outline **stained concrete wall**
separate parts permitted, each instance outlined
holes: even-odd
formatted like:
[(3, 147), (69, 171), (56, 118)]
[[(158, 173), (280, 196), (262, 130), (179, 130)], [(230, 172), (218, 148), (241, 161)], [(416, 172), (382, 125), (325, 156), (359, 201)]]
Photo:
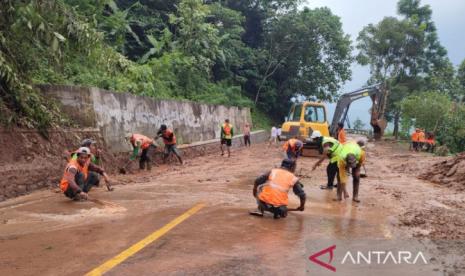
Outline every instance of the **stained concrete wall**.
[(84, 127), (95, 127), (99, 128), (109, 149), (114, 152), (128, 151), (129, 147), (124, 141), (124, 137), (127, 132), (141, 133), (150, 137), (154, 137), (161, 124), (165, 124), (174, 130), (178, 140), (178, 144), (186, 144), (220, 138), (220, 125), (228, 117), (238, 133), (245, 122), (251, 122), (250, 108), (244, 108), (202, 104), (188, 101), (162, 100), (155, 100), (151, 98), (138, 96), (126, 93), (116, 93), (96, 88), (77, 87), (73, 86), (42, 85), (38, 86), (44, 95), (58, 99), (63, 106), (63, 110)]

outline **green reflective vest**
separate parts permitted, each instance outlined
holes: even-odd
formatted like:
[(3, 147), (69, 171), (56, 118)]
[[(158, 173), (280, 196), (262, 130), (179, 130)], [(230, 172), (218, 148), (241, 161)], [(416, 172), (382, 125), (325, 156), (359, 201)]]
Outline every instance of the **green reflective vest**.
[(358, 163), (360, 160), (362, 154), (362, 150), (360, 146), (355, 142), (351, 141), (348, 142), (342, 145), (342, 150), (339, 152), (338, 157), (339, 160), (346, 160), (348, 154), (354, 154)]
[(339, 143), (339, 141), (334, 138), (324, 136), (322, 142), (323, 146), (326, 143), (332, 143), (333, 145), (329, 150), (330, 159), (330, 163), (333, 163), (338, 161), (338, 156), (342, 150), (343, 149), (343, 145)]

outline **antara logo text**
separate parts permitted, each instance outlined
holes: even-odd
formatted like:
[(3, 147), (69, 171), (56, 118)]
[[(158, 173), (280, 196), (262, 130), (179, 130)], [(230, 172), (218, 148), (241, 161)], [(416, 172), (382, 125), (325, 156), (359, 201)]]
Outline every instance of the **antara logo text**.
[[(398, 251), (387, 251), (378, 250), (374, 251), (347, 251), (344, 255), (340, 264), (343, 265), (347, 264), (358, 265), (394, 265), (409, 264), (407, 265), (416, 264), (428, 264), (424, 254), (420, 251), (414, 253), (406, 250)], [(333, 260), (336, 247), (336, 245), (333, 245), (314, 254), (309, 257), (309, 260), (314, 263), (329, 270), (336, 272), (336, 268), (331, 264)], [(323, 255), (329, 255), (329, 261), (327, 262), (321, 260)]]

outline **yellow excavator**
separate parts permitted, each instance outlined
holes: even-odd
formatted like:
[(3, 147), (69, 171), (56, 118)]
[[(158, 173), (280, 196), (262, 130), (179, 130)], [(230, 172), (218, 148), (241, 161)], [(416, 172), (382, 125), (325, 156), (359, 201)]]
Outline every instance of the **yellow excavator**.
[(378, 140), (382, 137), (387, 124), (384, 118), (388, 94), (387, 86), (380, 84), (376, 84), (348, 93), (341, 95), (337, 103), (335, 111), (331, 125), (328, 124), (326, 107), (324, 103), (312, 101), (307, 101), (293, 104), (287, 117), (281, 128), (280, 140), (286, 140), (295, 137), (304, 142), (304, 148), (302, 154), (305, 156), (314, 156), (322, 154), (322, 149), (320, 144), (311, 141), (310, 137), (313, 131), (318, 130), (324, 136), (332, 136), (336, 137), (337, 126), (339, 122), (345, 122), (347, 119), (348, 111), (351, 103), (356, 100), (369, 96), (372, 100), (371, 117), (370, 123), (374, 131), (374, 138)]

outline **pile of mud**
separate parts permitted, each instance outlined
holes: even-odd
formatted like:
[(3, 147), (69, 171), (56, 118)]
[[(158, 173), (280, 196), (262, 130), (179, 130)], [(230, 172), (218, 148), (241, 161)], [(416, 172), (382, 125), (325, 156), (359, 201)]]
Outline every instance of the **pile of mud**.
[(427, 169), (427, 170), (418, 177), (421, 179), (426, 180), (449, 187), (452, 187), (460, 191), (465, 191), (465, 151), (456, 156), (435, 164)]

